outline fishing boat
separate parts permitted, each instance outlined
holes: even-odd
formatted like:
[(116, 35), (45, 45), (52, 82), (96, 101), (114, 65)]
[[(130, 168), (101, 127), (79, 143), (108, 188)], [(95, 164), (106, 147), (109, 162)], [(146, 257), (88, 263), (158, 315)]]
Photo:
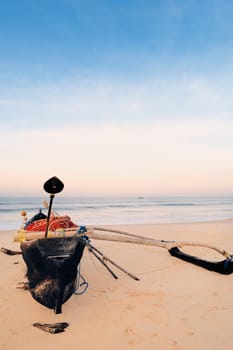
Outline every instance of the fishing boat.
[[(77, 289), (77, 281), (80, 261), (81, 261), (85, 247), (98, 259), (111, 274), (114, 278), (118, 278), (115, 272), (111, 270), (107, 263), (111, 264), (138, 282), (139, 278), (122, 267), (104, 254), (91, 243), (91, 239), (100, 240), (148, 245), (155, 246), (167, 249), (170, 255), (185, 261), (199, 266), (208, 270), (227, 275), (233, 273), (233, 256), (224, 250), (208, 244), (192, 242), (182, 242), (159, 240), (149, 237), (133, 234), (119, 230), (92, 226), (88, 227), (75, 225), (68, 216), (60, 216), (52, 212), (52, 205), (55, 195), (63, 190), (64, 185), (61, 180), (56, 177), (51, 177), (44, 185), (44, 190), (50, 194), (50, 202), (48, 206), (48, 214), (46, 215), (40, 212), (29, 220), (24, 219), (26, 214), (23, 210), (24, 220), (24, 225), (15, 235), (14, 240), (20, 242), (23, 258), (27, 267), (28, 287), (33, 298), (41, 304), (49, 308), (54, 309), (55, 313), (61, 313), (63, 304), (74, 294)], [(212, 249), (224, 256), (224, 259), (216, 262), (204, 260), (200, 258), (187, 254), (180, 250), (185, 246), (196, 246)]]
[(46, 225), (45, 227), (44, 238), (29, 240), (25, 240), (21, 242), (21, 247), (23, 258), (26, 264), (27, 268), (28, 287), (33, 298), (44, 306), (54, 309), (55, 313), (62, 313), (62, 303), (68, 300), (75, 291), (78, 266), (82, 257), (86, 242), (84, 238), (80, 236), (66, 237), (58, 237), (52, 240), (47, 238), (49, 229), (52, 204), (55, 194), (60, 192), (64, 186), (62, 182), (57, 177), (53, 177), (44, 184), (45, 191), (50, 193), (50, 203), (47, 217), (40, 212), (25, 224), (24, 229), (30, 231), (30, 227), (35, 223), (41, 222), (45, 221)]

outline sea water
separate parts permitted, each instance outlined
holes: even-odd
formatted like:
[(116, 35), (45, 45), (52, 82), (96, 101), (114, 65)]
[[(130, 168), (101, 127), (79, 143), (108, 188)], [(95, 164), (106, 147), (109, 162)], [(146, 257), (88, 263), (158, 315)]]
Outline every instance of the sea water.
[[(138, 224), (170, 223), (195, 222), (222, 220), (233, 218), (233, 196), (229, 197), (166, 197), (66, 197), (56, 195), (53, 204), (53, 210), (60, 215), (69, 215), (72, 221), (79, 225)], [(0, 197), (0, 230), (19, 229), (23, 221), (20, 211), (25, 210), (29, 219), (41, 209), (47, 215), (47, 210), (43, 204), (43, 200), (49, 201), (49, 197)]]

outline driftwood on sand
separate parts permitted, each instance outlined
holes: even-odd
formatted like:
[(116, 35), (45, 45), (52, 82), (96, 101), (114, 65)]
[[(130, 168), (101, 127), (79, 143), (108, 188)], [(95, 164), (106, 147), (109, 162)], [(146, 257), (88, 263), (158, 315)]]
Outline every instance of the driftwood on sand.
[(19, 289), (25, 290), (29, 290), (29, 283), (27, 282), (18, 282), (18, 284), (16, 288)]
[(44, 331), (49, 333), (54, 334), (60, 333), (65, 331), (65, 330), (69, 325), (70, 324), (66, 322), (62, 322), (60, 323), (49, 324), (47, 323), (33, 323), (33, 326), (38, 328)]
[(21, 251), (17, 251), (11, 250), (7, 248), (1, 247), (0, 250), (2, 253), (9, 255), (22, 255), (22, 252)]

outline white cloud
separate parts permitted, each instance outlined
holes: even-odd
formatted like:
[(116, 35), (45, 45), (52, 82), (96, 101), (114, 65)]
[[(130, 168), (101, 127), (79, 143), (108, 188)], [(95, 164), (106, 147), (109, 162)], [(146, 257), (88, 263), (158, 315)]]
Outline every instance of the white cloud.
[(166, 119), (171, 120), (197, 119), (230, 118), (233, 105), (231, 94), (231, 80), (220, 82), (216, 80), (199, 77), (180, 76), (172, 79), (154, 77), (138, 81), (97, 80), (82, 80), (62, 81), (58, 83), (38, 87), (29, 86), (18, 89), (15, 93), (16, 97), (12, 101), (9, 91), (6, 99), (2, 99), (1, 118), (3, 124), (18, 127), (22, 124), (24, 128), (32, 129), (59, 127), (66, 124), (81, 125), (110, 121), (120, 122), (129, 121), (149, 121)]

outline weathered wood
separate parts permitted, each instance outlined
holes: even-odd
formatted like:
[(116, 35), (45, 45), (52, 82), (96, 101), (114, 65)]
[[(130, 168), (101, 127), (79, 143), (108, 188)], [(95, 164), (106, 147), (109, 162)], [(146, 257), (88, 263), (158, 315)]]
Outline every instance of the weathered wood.
[(10, 255), (22, 255), (22, 252), (20, 251), (16, 251), (12, 250), (2, 247), (1, 249), (0, 247), (0, 251), (5, 254)]
[(137, 238), (129, 237), (125, 236), (109, 235), (105, 233), (95, 232), (94, 231), (87, 234), (89, 238), (99, 240), (112, 241), (126, 243), (132, 243), (146, 245), (158, 246), (159, 247), (167, 248), (167, 243), (151, 239)]
[(204, 243), (202, 243), (181, 241), (174, 242), (176, 241), (159, 241), (151, 239), (142, 238), (124, 237), (125, 236), (119, 237), (95, 232), (91, 232), (88, 236), (93, 239), (100, 240), (113, 241), (127, 243), (133, 243), (138, 244), (155, 246), (168, 249), (168, 250), (174, 247), (190, 246), (203, 247), (215, 250), (216, 251), (220, 254), (227, 258), (231, 258), (231, 254), (228, 253), (224, 250), (220, 249), (217, 247)]
[(25, 290), (29, 290), (29, 283), (27, 282), (18, 282), (18, 286), (16, 288)]
[(33, 323), (33, 326), (38, 328), (51, 334), (56, 334), (62, 332), (66, 331), (65, 330), (69, 325), (70, 324), (66, 322), (63, 322), (59, 323), (50, 324), (44, 323)]
[[(94, 226), (88, 229), (90, 230), (87, 231), (95, 231), (110, 232), (115, 233), (121, 235), (128, 236), (130, 237), (143, 239), (150, 240), (158, 242), (161, 242), (161, 240), (158, 240), (150, 237), (146, 237), (141, 235), (135, 234), (130, 233), (125, 231), (113, 229), (96, 226)], [(164, 242), (171, 243), (175, 241), (173, 241), (162, 241)]]

